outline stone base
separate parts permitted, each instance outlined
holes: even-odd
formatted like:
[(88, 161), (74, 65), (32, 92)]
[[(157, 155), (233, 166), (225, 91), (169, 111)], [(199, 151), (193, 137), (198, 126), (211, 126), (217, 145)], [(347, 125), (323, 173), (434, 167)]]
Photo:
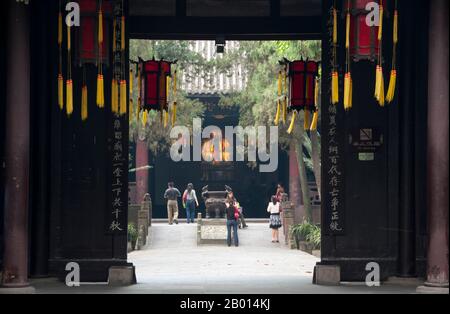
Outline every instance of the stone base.
[(133, 285), (137, 283), (135, 271), (135, 267), (111, 267), (109, 270), (109, 276), (108, 281), (109, 285), (114, 286), (128, 286)]
[(341, 271), (339, 266), (333, 266), (317, 265), (314, 270), (314, 273), (313, 284), (317, 285), (328, 286), (339, 286), (341, 282)]
[(197, 238), (197, 244), (200, 245), (216, 244), (217, 245), (227, 245), (227, 229), (226, 220), (222, 219), (202, 219), (198, 221)]
[(419, 294), (438, 294), (440, 295), (449, 294), (449, 288), (442, 288), (425, 286), (421, 286), (417, 288), (416, 291)]
[(35, 288), (31, 287), (17, 288), (2, 288), (0, 285), (0, 295), (31, 295), (36, 293), (36, 292)]

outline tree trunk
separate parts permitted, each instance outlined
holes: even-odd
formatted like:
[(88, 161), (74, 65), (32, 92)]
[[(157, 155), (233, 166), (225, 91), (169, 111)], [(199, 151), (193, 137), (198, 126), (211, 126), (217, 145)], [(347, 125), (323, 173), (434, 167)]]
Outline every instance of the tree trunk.
[(319, 195), (320, 199), (322, 199), (321, 188), (321, 155), (320, 140), (320, 136), (318, 132), (316, 131), (312, 131), (311, 133), (312, 151), (312, 156), (314, 172)]
[(295, 141), (294, 145), (297, 157), (298, 164), (300, 177), (300, 181), (305, 211), (305, 217), (307, 221), (312, 222), (312, 209), (310, 199), (310, 193), (309, 189), (305, 163), (304, 160), (303, 146), (302, 142)]

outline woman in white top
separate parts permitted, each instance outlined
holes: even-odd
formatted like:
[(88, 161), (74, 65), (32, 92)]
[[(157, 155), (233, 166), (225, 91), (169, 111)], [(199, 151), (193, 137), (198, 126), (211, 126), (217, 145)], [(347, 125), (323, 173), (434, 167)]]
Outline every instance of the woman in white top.
[(197, 197), (193, 184), (189, 184), (183, 196), (183, 204), (186, 210), (187, 222), (188, 224), (196, 222), (195, 221), (195, 216), (196, 206), (199, 207), (199, 203)]
[(269, 203), (267, 211), (270, 213), (270, 227), (272, 230), (272, 243), (280, 243), (279, 238), (279, 230), (282, 226), (281, 215), (281, 207), (276, 196), (273, 196), (272, 199), (271, 203)]

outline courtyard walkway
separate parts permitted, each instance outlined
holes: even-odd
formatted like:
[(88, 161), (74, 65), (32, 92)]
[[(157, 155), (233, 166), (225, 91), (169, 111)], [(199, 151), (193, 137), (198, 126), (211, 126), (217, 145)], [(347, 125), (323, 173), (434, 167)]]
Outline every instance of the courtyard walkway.
[(362, 284), (344, 284), (338, 287), (326, 287), (312, 285), (313, 268), (319, 259), (297, 250), (289, 250), (284, 244), (271, 244), (270, 231), (267, 224), (259, 223), (250, 224), (250, 228), (240, 231), (241, 246), (239, 248), (222, 246), (196, 246), (196, 225), (183, 224), (170, 226), (158, 222), (151, 229), (150, 243), (143, 250), (131, 253), (128, 260), (136, 266), (138, 284), (130, 287), (115, 287), (87, 285), (77, 288), (69, 288), (54, 279), (35, 280), (31, 283), (38, 293), (69, 293), (76, 294), (91, 293), (102, 294), (106, 293), (119, 294), (252, 294), (260, 295), (273, 294), (367, 294), (414, 293), (420, 282), (409, 284), (386, 284), (376, 288), (370, 288)]

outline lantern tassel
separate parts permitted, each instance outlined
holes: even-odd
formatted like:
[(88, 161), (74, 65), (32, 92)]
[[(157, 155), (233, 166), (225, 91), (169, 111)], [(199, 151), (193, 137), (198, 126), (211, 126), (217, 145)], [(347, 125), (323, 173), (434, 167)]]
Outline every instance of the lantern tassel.
[(392, 70), (391, 72), (389, 85), (387, 94), (386, 99), (387, 102), (390, 103), (392, 102), (395, 96), (397, 74), (396, 70)]
[(111, 109), (112, 113), (117, 114), (119, 113), (119, 87), (118, 83), (116, 79), (114, 79), (112, 80), (111, 91)]
[(163, 120), (164, 128), (167, 128), (168, 127), (169, 119), (169, 114), (167, 110), (164, 110), (163, 113)]
[(311, 113), (309, 110), (305, 110), (304, 121), (304, 130), (306, 131), (310, 129), (311, 125), (310, 117)]
[(66, 85), (66, 98), (67, 96), (66, 103), (67, 103), (66, 110), (67, 116), (69, 117), (72, 115), (73, 111), (73, 84), (72, 80), (67, 80)]
[(347, 111), (351, 109), (352, 107), (352, 82), (351, 73), (349, 72), (345, 74), (344, 85), (344, 109)]
[(314, 113), (311, 126), (310, 131), (317, 131), (319, 117), (319, 113), (317, 109)]
[(61, 73), (60, 75), (59, 73), (58, 78), (58, 104), (60, 109), (63, 110), (64, 108), (64, 79)]
[(294, 110), (290, 126), (288, 130), (287, 131), (288, 134), (292, 134), (292, 132), (293, 132), (295, 128), (295, 124), (297, 116), (298, 113), (295, 111)]
[(98, 15), (98, 42), (100, 46), (102, 45), (104, 40), (103, 23), (103, 13), (102, 9), (100, 9)]
[(177, 102), (174, 102), (172, 110), (172, 127), (176, 127), (175, 126), (177, 119)]
[(281, 105), (280, 101), (277, 101), (277, 110), (275, 119), (274, 124), (275, 122), (275, 126), (278, 126), (280, 121), (281, 111)]
[(82, 88), (82, 95), (81, 114), (81, 118), (83, 122), (87, 120), (88, 118), (88, 88), (85, 84)]
[(97, 78), (97, 100), (96, 98), (97, 106), (100, 108), (104, 108), (104, 80), (103, 75), (99, 74)]
[(333, 44), (337, 45), (338, 41), (338, 29), (337, 31), (338, 23), (337, 11), (334, 7), (333, 10)]
[(147, 125), (148, 121), (148, 112), (147, 110), (143, 110), (142, 119), (143, 127), (145, 127)]
[(125, 16), (122, 16), (121, 25), (121, 51), (124, 52), (125, 50), (126, 43), (125, 40)]
[(120, 85), (120, 115), (122, 116), (127, 114), (127, 84), (126, 80), (121, 80)]
[(337, 71), (334, 71), (332, 75), (332, 104), (336, 105), (337, 104), (339, 103), (339, 76)]

